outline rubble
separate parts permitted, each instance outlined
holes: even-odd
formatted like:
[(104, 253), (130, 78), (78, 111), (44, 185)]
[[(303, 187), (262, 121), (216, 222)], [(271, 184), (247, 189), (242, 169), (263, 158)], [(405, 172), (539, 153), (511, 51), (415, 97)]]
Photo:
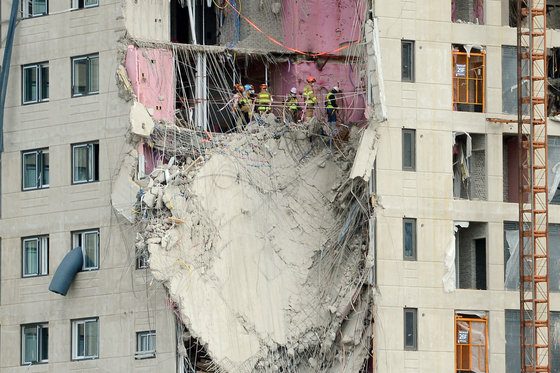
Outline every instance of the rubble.
[[(210, 135), (159, 123), (152, 134), (154, 146), (166, 151), (166, 159), (146, 178), (138, 181), (142, 187), (137, 204), (139, 229), (137, 247), (142, 251), (149, 251), (149, 264), (153, 276), (165, 285), (190, 338), (195, 338), (205, 348), (205, 370), (213, 372), (325, 372), (346, 370), (357, 373), (367, 359), (371, 334), (371, 315), (372, 295), (363, 287), (370, 269), (365, 262), (368, 247), (367, 222), (371, 214), (366, 182), (361, 177), (349, 178), (359, 138), (357, 129), (352, 130), (350, 143), (335, 139), (331, 149), (328, 137), (317, 133), (318, 125), (284, 125), (269, 117), (259, 123), (252, 123), (246, 132)], [(374, 134), (369, 133), (367, 146), (371, 148)]]

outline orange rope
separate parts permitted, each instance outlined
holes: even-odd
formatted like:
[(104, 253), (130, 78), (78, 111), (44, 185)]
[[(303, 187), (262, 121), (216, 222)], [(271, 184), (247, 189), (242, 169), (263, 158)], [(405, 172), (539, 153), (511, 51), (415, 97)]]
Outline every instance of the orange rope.
[(352, 43), (342, 47), (336, 49), (332, 51), (325, 52), (313, 54), (298, 50), (287, 46), (283, 44), (277, 40), (267, 34), (256, 25), (253, 22), (243, 15), (231, 4), (229, 0), (225, 0), (228, 5), (241, 17), (246, 21), (254, 28), (261, 33), (270, 40), (276, 44), (288, 50), (301, 54), (313, 57), (316, 57), (329, 54), (336, 53), (360, 42), (360, 38)]

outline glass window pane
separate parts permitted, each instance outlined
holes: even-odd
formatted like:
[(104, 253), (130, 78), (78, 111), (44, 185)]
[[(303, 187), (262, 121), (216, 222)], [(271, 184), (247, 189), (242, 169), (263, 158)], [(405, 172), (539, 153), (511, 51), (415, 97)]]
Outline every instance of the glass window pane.
[(76, 334), (77, 342), (77, 347), (76, 356), (79, 357), (84, 357), (85, 355), (85, 341), (84, 328), (84, 324), (85, 323), (81, 322), (76, 325), (76, 330), (77, 336)]
[(48, 360), (48, 327), (43, 325), (40, 329), (41, 336), (40, 341), (40, 360), (43, 361)]
[(33, 15), (37, 15), (46, 14), (47, 12), (47, 0), (32, 0), (33, 11)]
[(35, 152), (31, 153), (27, 153), (23, 155), (23, 189), (33, 188), (37, 188), (37, 157)]
[(82, 145), (73, 147), (73, 182), (81, 182), (88, 181), (88, 147), (85, 145)]
[(414, 257), (413, 244), (413, 226), (412, 222), (405, 222), (404, 225), (404, 256), (410, 258)]
[(98, 4), (98, 0), (85, 0), (85, 5), (86, 7), (91, 6), (99, 5)]
[(87, 68), (88, 60), (85, 58), (78, 59), (73, 59), (73, 95), (86, 94), (88, 90), (87, 89)]
[(98, 268), (98, 236), (97, 231), (93, 233), (84, 233), (84, 251), (85, 257), (84, 264), (84, 268)]
[(96, 55), (96, 57), (90, 57), (89, 81), (90, 83), (89, 92), (98, 92), (99, 90), (99, 85), (98, 81), (99, 77), (99, 59)]
[(48, 186), (49, 184), (49, 153), (47, 152), (43, 152), (42, 155), (42, 166), (41, 173), (40, 177), (42, 186)]
[(48, 65), (42, 65), (40, 68), (40, 77), (41, 85), (40, 96), (40, 100), (45, 100), (49, 99), (49, 69)]
[(85, 347), (86, 345), (85, 355), (89, 357), (93, 357), (97, 356), (98, 336), (97, 337), (98, 332), (98, 328), (97, 321), (87, 321), (85, 324), (86, 342)]
[(24, 240), (24, 275), (34, 275), (38, 274), (38, 240), (34, 239), (30, 239), (28, 240)]
[(148, 339), (148, 343), (147, 350), (150, 351), (155, 351), (156, 335), (154, 334), (149, 334)]
[(412, 133), (407, 131), (408, 132), (403, 132), (403, 167), (406, 168), (412, 168), (414, 167), (413, 160), (413, 142)]
[(405, 346), (408, 347), (413, 347), (414, 345), (414, 315), (412, 311), (405, 311)]
[(40, 238), (40, 274), (44, 275), (48, 274), (48, 237), (44, 237)]
[(37, 102), (37, 69), (36, 65), (31, 67), (25, 67), (23, 71), (23, 99), (24, 103)]
[(37, 325), (32, 326), (25, 326), (23, 329), (24, 347), (23, 345), (24, 350), (23, 357), (24, 362), (37, 362), (37, 348), (38, 344)]

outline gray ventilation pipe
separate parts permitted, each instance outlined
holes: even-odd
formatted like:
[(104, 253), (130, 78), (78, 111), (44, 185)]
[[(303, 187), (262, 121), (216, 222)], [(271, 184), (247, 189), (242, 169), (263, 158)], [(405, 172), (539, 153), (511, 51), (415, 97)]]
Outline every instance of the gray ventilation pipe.
[(60, 295), (66, 296), (68, 290), (73, 281), (76, 274), (82, 269), (83, 263), (82, 247), (76, 247), (69, 252), (64, 258), (57, 269), (49, 287), (49, 290)]

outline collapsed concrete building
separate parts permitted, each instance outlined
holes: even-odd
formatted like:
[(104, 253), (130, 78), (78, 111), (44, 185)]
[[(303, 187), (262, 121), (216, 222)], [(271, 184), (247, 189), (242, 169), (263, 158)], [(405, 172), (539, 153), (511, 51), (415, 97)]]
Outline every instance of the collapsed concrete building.
[[(12, 1), (1, 2), (3, 51), (13, 53), (3, 72), (9, 72), (2, 132), (0, 235), (2, 239), (0, 310), (0, 368), (7, 371), (232, 372), (330, 372), (519, 371), (519, 226), (517, 222), (519, 159), (515, 124), (496, 124), (491, 118), (517, 118), (516, 2), (505, 0), (372, 1), (258, 0), (113, 0), (23, 1), (12, 18)], [(558, 258), (560, 130), (552, 120), (549, 129), (552, 369), (558, 369)], [(271, 115), (257, 118), (239, 132), (230, 101), (234, 83), (258, 85), (266, 81), (274, 98)], [(288, 122), (282, 103), (293, 86), (301, 97), (307, 76), (315, 76), (318, 102), (312, 121)], [(554, 19), (559, 7), (551, 0), (547, 12), (551, 21), (548, 60), (550, 119), (557, 119), (559, 36)], [(341, 88), (338, 131), (326, 125), (325, 98), (334, 85)]]

